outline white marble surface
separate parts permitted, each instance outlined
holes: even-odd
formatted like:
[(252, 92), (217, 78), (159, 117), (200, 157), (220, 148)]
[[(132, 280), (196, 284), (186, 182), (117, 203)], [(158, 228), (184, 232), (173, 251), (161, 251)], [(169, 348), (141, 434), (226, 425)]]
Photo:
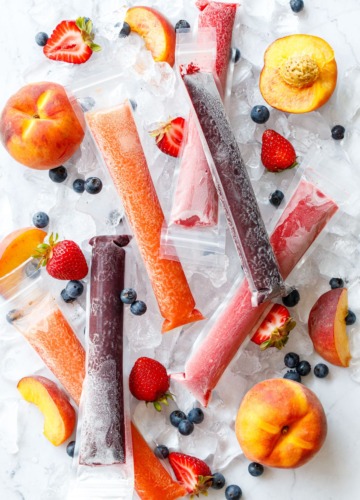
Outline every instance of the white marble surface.
[[(332, 273), (348, 279), (350, 306), (358, 315), (358, 322), (349, 330), (354, 361), (349, 369), (330, 367), (330, 376), (322, 381), (310, 374), (303, 382), (319, 396), (328, 418), (328, 436), (322, 449), (311, 462), (297, 470), (283, 470), (267, 469), (262, 477), (254, 478), (247, 473), (247, 461), (241, 454), (222, 470), (228, 483), (240, 484), (245, 500), (301, 500), (305, 498), (320, 500), (345, 500), (357, 498), (360, 485), (358, 470), (360, 466), (360, 351), (359, 347), (360, 297), (360, 228), (355, 219), (359, 216), (360, 183), (355, 175), (345, 180), (357, 197), (353, 206), (336, 221), (336, 229), (327, 234), (312, 255), (303, 261), (293, 276), (301, 282), (302, 304), (295, 313), (301, 333), (300, 340), (291, 339), (287, 350), (298, 349), (300, 354), (314, 365), (320, 360), (306, 340), (304, 322), (315, 297), (327, 290), (327, 282)], [(351, 165), (356, 173), (360, 151), (360, 79), (354, 80), (360, 71), (359, 51), (360, 47), (359, 29), (360, 5), (359, 0), (305, 0), (305, 10), (298, 15), (291, 13), (287, 0), (243, 0), (240, 10), (240, 29), (235, 37), (243, 58), (235, 74), (234, 93), (241, 84), (241, 72), (252, 64), (255, 78), (261, 68), (263, 53), (268, 44), (277, 37), (294, 33), (309, 33), (325, 38), (334, 48), (339, 70), (338, 88), (330, 103), (308, 117), (287, 117), (284, 130), (303, 156), (312, 141), (327, 155), (334, 154)], [(27, 345), (19, 337), (9, 341), (0, 332), (0, 496), (1, 500), (64, 500), (66, 496), (71, 462), (65, 451), (65, 445), (55, 448), (42, 436), (42, 418), (37, 409), (23, 402), (16, 390), (16, 382), (30, 371), (52, 377)], [(119, 8), (120, 1), (64, 0), (60, 3), (53, 0), (13, 0), (2, 3), (0, 23), (1, 85), (0, 106), (25, 83), (50, 76), (41, 49), (33, 42), (37, 31), (50, 32), (59, 21), (85, 15), (91, 17), (96, 25), (96, 18)], [(46, 175), (32, 177), (26, 169), (16, 164), (1, 147), (0, 152), (0, 205), (1, 215), (0, 236), (30, 223), (30, 213), (37, 207), (32, 190), (41, 186), (52, 195), (51, 213), (63, 217), (73, 200), (67, 188), (45, 184)], [(244, 391), (263, 376), (263, 361), (259, 362), (253, 347), (249, 347), (233, 364), (220, 386), (220, 390), (229, 389), (222, 396), (229, 406), (224, 410), (218, 409), (217, 419), (231, 430), (238, 404)], [(172, 22), (194, 13), (189, 0), (164, 1), (146, 3), (162, 7)], [(95, 225), (90, 216), (76, 212), (77, 228), (72, 226), (68, 234), (81, 242), (94, 232)], [(268, 187), (275, 187), (258, 167), (252, 173), (263, 207)], [(338, 123), (346, 125), (346, 139), (335, 145), (329, 137), (331, 125)], [(236, 107), (242, 105), (241, 98), (234, 97), (232, 121), (239, 134), (239, 142), (252, 144), (247, 137), (242, 139)], [(272, 370), (266, 372), (270, 377), (283, 374), (282, 354), (275, 354)], [(66, 84), (71, 75), (51, 64), (51, 78)], [(210, 444), (213, 434), (202, 433), (202, 459), (207, 456), (205, 441), (209, 438), (209, 449), (215, 450), (216, 442)], [(149, 348), (132, 352), (132, 359), (141, 354), (154, 355), (157, 339)], [(257, 104), (258, 91), (255, 86), (248, 100), (249, 105)], [(224, 499), (224, 491), (210, 491), (209, 499)], [(133, 409), (139, 420), (143, 420), (143, 407), (134, 404)], [(333, 184), (343, 177), (339, 160), (339, 173), (331, 172)], [(246, 369), (238, 370), (238, 360), (256, 374), (246, 377)], [(156, 415), (158, 428), (164, 425), (165, 417)], [(168, 336), (164, 341), (164, 351), (172, 346)], [(294, 174), (289, 174), (284, 182), (285, 189)], [(238, 384), (230, 393), (228, 381)], [(281, 124), (281, 114), (271, 113), (278, 118), (274, 123)], [(343, 101), (347, 88), (352, 99)], [(186, 452), (186, 440), (182, 439), (179, 443)], [(210, 407), (209, 414), (213, 419), (216, 411)], [(216, 306), (212, 302), (208, 312), (214, 312)], [(191, 401), (180, 395), (185, 406)], [(206, 305), (206, 293), (200, 301)], [(195, 285), (200, 290), (201, 284), (198, 280)], [(94, 55), (93, 68), (97, 60)]]

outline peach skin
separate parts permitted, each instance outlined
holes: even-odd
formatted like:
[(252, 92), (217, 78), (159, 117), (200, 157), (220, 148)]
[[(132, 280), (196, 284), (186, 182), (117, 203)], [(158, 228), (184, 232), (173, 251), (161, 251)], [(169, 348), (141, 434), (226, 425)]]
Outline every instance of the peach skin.
[(236, 418), (235, 429), (236, 435), (243, 452), (248, 459), (270, 467), (283, 468), (296, 468), (308, 462), (320, 449), (324, 442), (327, 432), (327, 420), (322, 406), (316, 395), (309, 389), (300, 383), (285, 379), (270, 379), (258, 383), (247, 392), (241, 404)]
[(66, 93), (64, 87), (58, 84), (49, 82), (30, 83), (22, 88), (7, 101), (0, 118), (0, 134), (3, 145), (14, 159), (20, 163), (30, 168), (44, 170), (55, 168), (68, 160), (78, 149), (84, 137), (84, 125), (81, 109), (73, 107)]
[(53, 381), (41, 376), (29, 376), (21, 379), (17, 386), (19, 391), (25, 400), (36, 405), (43, 414), (45, 419), (44, 424), (44, 435), (50, 442), (56, 446), (60, 445), (70, 437), (73, 431), (76, 420), (76, 414), (74, 409), (71, 405), (67, 396)]

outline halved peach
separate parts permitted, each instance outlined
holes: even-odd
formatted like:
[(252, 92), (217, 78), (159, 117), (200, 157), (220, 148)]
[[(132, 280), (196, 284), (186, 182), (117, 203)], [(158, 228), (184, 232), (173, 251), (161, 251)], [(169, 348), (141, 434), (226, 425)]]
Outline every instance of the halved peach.
[(42, 243), (47, 234), (44, 230), (33, 227), (27, 227), (25, 228), (18, 229), (7, 235), (4, 239), (0, 241), (0, 278), (11, 272), (33, 255), (38, 244)]
[(132, 31), (137, 33), (144, 38), (147, 49), (150, 50), (155, 61), (161, 61), (168, 62), (172, 67), (175, 61), (175, 49), (176, 35), (174, 27), (171, 24), (159, 11), (149, 7), (139, 6), (128, 9), (125, 18), (125, 22), (128, 23)]
[(345, 367), (349, 366), (351, 357), (346, 329), (346, 324), (345, 319), (348, 313), (348, 297), (346, 288), (337, 288), (329, 291), (320, 296), (310, 311), (308, 322), (308, 328), (310, 337), (314, 345), (314, 349), (327, 361), (335, 365)]
[(275, 40), (267, 49), (264, 56), (264, 66), (260, 75), (260, 91), (268, 104), (279, 110), (291, 113), (303, 113), (313, 111), (326, 103), (331, 96), (335, 89), (337, 78), (337, 66), (333, 50), (329, 44), (320, 37), (304, 34), (295, 34)]
[(17, 386), (18, 389), (25, 400), (36, 405), (43, 414), (45, 419), (44, 424), (44, 435), (50, 442), (56, 446), (60, 445), (70, 437), (73, 431), (76, 420), (76, 414), (74, 409), (71, 405), (67, 396), (53, 381), (41, 376), (29, 376), (21, 379)]

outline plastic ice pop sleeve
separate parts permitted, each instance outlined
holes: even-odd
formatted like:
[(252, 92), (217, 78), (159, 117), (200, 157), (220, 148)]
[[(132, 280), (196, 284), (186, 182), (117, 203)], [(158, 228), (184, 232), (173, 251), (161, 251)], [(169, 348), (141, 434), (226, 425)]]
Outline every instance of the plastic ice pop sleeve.
[(173, 260), (160, 259), (160, 240), (164, 217), (146, 161), (129, 102), (125, 102), (113, 108), (86, 113), (86, 119), (91, 132), (122, 201), (128, 221), (133, 232), (146, 268), (162, 315), (165, 319), (162, 330), (166, 332), (174, 328), (204, 318), (195, 307), (195, 302), (188, 284), (181, 263)]
[(123, 371), (123, 304), (119, 297), (124, 285), (126, 245), (131, 241), (127, 235), (121, 236), (98, 236), (91, 239), (92, 251), (88, 308), (86, 374), (81, 397), (74, 463), (76, 476), (70, 487), (69, 499), (86, 499), (94, 497), (98, 500), (111, 498), (122, 499), (131, 499), (133, 495), (133, 466), (129, 408), (129, 397)]
[(285, 293), (285, 287), (256, 199), (246, 168), (241, 156), (238, 145), (228, 120), (212, 74), (199, 71), (194, 65), (190, 64), (186, 67), (181, 67), (182, 78), (198, 121), (200, 135), (209, 163), (218, 193), (223, 206), (231, 233), (240, 258), (245, 275), (248, 280), (251, 293), (252, 304), (256, 306), (265, 301)]
[(24, 337), (41, 358), (45, 364), (56, 377), (76, 403), (79, 404), (85, 371), (85, 350), (51, 294), (36, 282), (17, 295), (7, 306), (9, 310), (15, 308), (15, 314), (12, 324)]
[[(185, 366), (185, 374), (173, 374), (173, 378), (183, 384), (205, 407), (208, 403), (212, 392), (232, 359), (246, 338), (250, 338), (253, 331), (272, 307), (272, 303), (264, 303), (254, 309), (251, 304), (251, 294), (247, 281), (243, 280), (240, 285), (230, 294), (226, 307), (222, 307), (221, 313), (214, 315), (215, 320), (205, 338), (196, 350), (192, 353)], [(272, 233), (270, 240), (279, 263), (282, 274), (286, 278), (327, 224), (338, 208), (335, 202), (321, 191), (312, 182), (302, 179), (276, 225)]]
[(135, 475), (135, 485), (136, 491), (141, 500), (175, 500), (187, 495), (186, 489), (181, 485), (172, 479), (172, 478), (151, 449), (134, 424), (131, 425), (133, 446)]

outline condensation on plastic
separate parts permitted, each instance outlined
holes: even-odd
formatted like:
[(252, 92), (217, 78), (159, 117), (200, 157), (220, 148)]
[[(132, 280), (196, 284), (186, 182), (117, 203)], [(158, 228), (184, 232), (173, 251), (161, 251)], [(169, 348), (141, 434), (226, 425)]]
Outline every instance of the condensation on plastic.
[[(80, 454), (84, 453), (84, 441), (87, 437), (83, 431), (86, 419), (89, 425), (89, 406), (86, 402), (88, 376), (85, 378), (84, 387), (80, 402), (78, 420), (76, 432), (76, 442), (74, 456), (72, 464), (72, 475), (67, 500), (106, 500), (110, 499), (123, 500), (129, 500), (133, 498), (134, 484), (134, 469), (130, 423), (130, 396), (128, 388), (128, 379), (125, 374), (129, 372), (128, 357), (124, 355), (128, 348), (125, 334), (123, 340), (123, 393), (124, 439), (125, 443), (124, 450), (124, 463), (89, 465), (80, 463)], [(91, 311), (91, 283), (87, 291), (86, 311)], [(86, 344), (89, 345), (90, 314), (87, 314)], [(131, 253), (124, 245), (122, 249), (125, 253), (125, 263), (131, 258)], [(123, 237), (114, 235), (114, 241), (123, 241)], [(107, 271), (112, 267), (110, 262), (105, 265)], [(88, 347), (86, 365), (90, 362)], [(110, 403), (107, 397), (104, 401), (105, 407)], [(101, 457), (102, 452), (95, 456)], [(129, 264), (124, 264), (126, 269)], [(97, 413), (93, 416), (100, 417)]]

